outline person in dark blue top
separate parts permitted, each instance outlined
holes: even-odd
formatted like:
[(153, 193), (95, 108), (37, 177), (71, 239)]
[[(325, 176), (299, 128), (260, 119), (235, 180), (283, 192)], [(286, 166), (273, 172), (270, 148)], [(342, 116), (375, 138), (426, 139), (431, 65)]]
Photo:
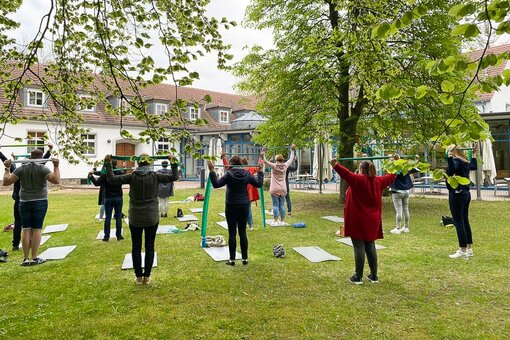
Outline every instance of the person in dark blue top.
[[(469, 206), (471, 199), (470, 189), (469, 185), (463, 185), (459, 184), (455, 189), (450, 186), (447, 181), (447, 187), (449, 191), (449, 204), (454, 223), (457, 233), (459, 245), (459, 249), (448, 257), (453, 258), (462, 258), (467, 259), (473, 255), (472, 244), (472, 234), (468, 216)], [(463, 151), (458, 149), (458, 145), (452, 145), (447, 148), (448, 159), (447, 157), (448, 166), (446, 172), (449, 177), (454, 175), (469, 178), (469, 170), (477, 170), (476, 155), (476, 145), (473, 151), (472, 161), (468, 161)]]
[[(409, 210), (409, 200), (410, 192), (414, 185), (412, 181), (411, 174), (419, 172), (419, 169), (412, 169), (405, 175), (398, 171), (395, 182), (389, 187), (396, 212), (396, 227), (390, 231), (393, 234), (407, 233), (410, 231), (409, 226), (410, 215)], [(393, 157), (394, 161), (400, 159), (400, 155), (396, 153)], [(402, 217), (404, 217), (404, 224), (402, 225)]]
[(246, 228), (250, 204), (247, 185), (250, 184), (258, 188), (262, 187), (263, 183), (263, 178), (262, 165), (259, 166), (257, 178), (250, 174), (246, 169), (242, 168), (242, 159), (238, 156), (232, 156), (229, 162), (231, 168), (219, 180), (214, 170), (215, 167), (213, 163), (209, 161), (208, 166), (210, 173), (209, 175), (213, 188), (219, 188), (226, 185), (226, 202), (225, 213), (227, 221), (229, 237), (228, 241), (229, 247), (229, 259), (226, 264), (229, 265), (235, 265), (236, 249), (236, 229), (239, 234), (243, 265), (248, 265), (248, 241), (246, 232)]

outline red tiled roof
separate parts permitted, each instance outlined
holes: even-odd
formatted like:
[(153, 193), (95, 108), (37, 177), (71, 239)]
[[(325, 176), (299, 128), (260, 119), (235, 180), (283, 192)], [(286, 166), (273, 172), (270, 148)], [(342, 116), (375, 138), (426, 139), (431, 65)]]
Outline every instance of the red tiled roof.
[[(494, 77), (500, 75), (505, 69), (508, 62), (509, 61), (505, 60), (499, 64), (495, 66), (491, 66), (480, 71), (479, 77), (482, 79), (490, 77)], [(489, 48), (486, 50), (485, 55), (486, 56), (490, 54), (498, 55), (505, 52), (510, 52), (510, 44), (501, 45)], [(467, 53), (468, 58), (473, 61), (478, 61), (482, 55), (484, 50), (482, 49)], [(494, 95), (494, 91), (490, 93), (485, 93), (477, 92), (479, 101), (490, 101)]]

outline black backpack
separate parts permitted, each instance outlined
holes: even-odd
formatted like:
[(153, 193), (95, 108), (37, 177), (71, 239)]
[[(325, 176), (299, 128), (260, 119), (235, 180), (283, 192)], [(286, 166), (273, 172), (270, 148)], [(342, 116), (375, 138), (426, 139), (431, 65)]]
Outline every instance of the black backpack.
[(184, 216), (183, 212), (181, 208), (178, 208), (177, 211), (177, 217), (182, 217)]

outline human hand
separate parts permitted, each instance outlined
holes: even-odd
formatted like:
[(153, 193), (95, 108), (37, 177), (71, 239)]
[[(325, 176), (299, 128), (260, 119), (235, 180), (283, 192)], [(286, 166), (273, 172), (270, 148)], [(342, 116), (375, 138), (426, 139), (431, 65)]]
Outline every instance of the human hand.
[(169, 154), (168, 157), (167, 157), (171, 164), (172, 163), (173, 163), (176, 158), (174, 155)]
[(337, 159), (335, 158), (333, 158), (330, 163), (333, 168), (337, 163)]
[(94, 171), (89, 171), (88, 174), (89, 177), (93, 175), (94, 173)]
[(295, 149), (295, 144), (292, 144), (290, 148), (291, 148), (292, 151), (296, 150)]
[(4, 165), (6, 169), (10, 169), (11, 165), (12, 165), (12, 161), (9, 159), (8, 159), (4, 161)]
[(53, 149), (53, 145), (51, 144), (46, 145), (48, 146), (49, 151), (52, 151)]
[(264, 157), (265, 155), (265, 151), (263, 148), (260, 154), (261, 157)]
[(212, 171), (210, 172), (214, 171), (214, 164), (210, 161), (207, 162), (207, 163), (209, 171)]
[(55, 168), (59, 166), (59, 159), (55, 158), (52, 158), (51, 161), (53, 164)]
[(107, 163), (111, 163), (111, 154), (107, 154), (104, 159), (105, 162)]

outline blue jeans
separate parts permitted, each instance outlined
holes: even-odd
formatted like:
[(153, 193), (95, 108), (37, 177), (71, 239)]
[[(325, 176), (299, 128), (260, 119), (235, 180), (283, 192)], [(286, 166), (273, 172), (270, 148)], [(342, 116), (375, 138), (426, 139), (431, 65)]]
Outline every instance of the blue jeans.
[(116, 219), (116, 237), (118, 238), (122, 236), (122, 217), (123, 197), (113, 197), (111, 198), (105, 198), (104, 202), (105, 204), (105, 210), (104, 233), (104, 239), (109, 239), (110, 235), (111, 222), (113, 209), (115, 212), (114, 218)]
[(20, 202), (19, 208), (19, 212), (21, 217), (22, 223), (23, 228), (42, 229), (43, 222), (48, 209), (48, 199), (31, 201), (24, 202)]
[(251, 204), (250, 202), (248, 216), (248, 221), (247, 219), (248, 224), (250, 227), (253, 226), (253, 216), (252, 211)]
[(285, 198), (286, 197), (282, 196), (271, 195), (273, 208), (273, 216), (275, 221), (280, 215), (282, 221), (285, 217), (285, 211), (284, 206)]
[(287, 195), (285, 197), (286, 202), (287, 206), (287, 212), (290, 213), (292, 212), (292, 206), (291, 201), (289, 188), (287, 188)]
[(469, 190), (464, 190), (458, 194), (453, 190), (449, 190), (449, 203), (452, 216), (454, 221), (454, 225), (456, 229), (459, 243), (459, 247), (465, 247), (469, 244), (473, 244), (471, 229), (468, 216), (469, 206), (471, 200), (471, 196)]

